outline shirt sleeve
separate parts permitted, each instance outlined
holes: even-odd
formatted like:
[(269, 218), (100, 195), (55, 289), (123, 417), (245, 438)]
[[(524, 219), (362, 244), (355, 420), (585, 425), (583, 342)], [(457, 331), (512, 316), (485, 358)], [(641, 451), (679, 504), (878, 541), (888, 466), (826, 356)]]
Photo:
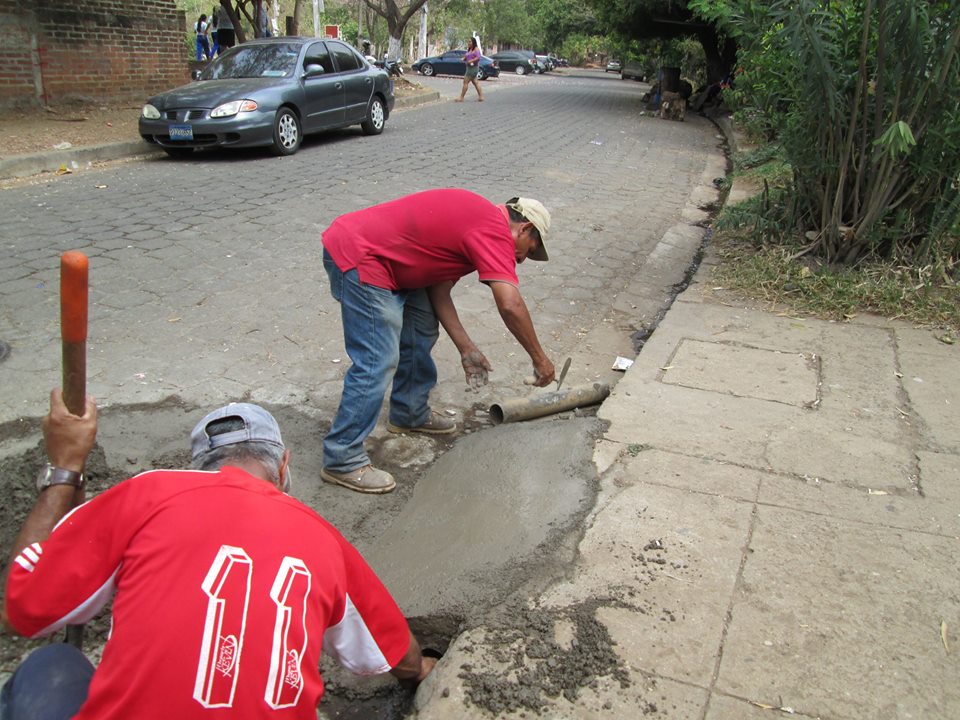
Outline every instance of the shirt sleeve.
[(6, 587), (6, 612), (10, 623), (19, 633), (32, 638), (51, 634), (69, 624), (81, 624), (93, 618), (112, 597), (117, 573), (120, 568), (124, 551), (133, 528), (125, 519), (129, 517), (129, 483), (125, 482), (114, 487), (68, 513), (58, 524), (46, 541), (31, 544), (16, 557), (11, 565)]
[(409, 648), (409, 628), (402, 613), (390, 594), (356, 549), (337, 533), (343, 555), (346, 581), (342, 617), (324, 633), (324, 652), (335, 658), (349, 671), (363, 675), (386, 673), (400, 662)]

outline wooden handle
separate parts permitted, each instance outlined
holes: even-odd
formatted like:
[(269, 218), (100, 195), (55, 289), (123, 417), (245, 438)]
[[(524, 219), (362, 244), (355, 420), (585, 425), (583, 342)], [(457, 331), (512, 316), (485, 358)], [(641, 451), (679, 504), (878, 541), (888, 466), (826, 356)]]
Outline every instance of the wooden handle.
[(88, 259), (83, 253), (76, 251), (68, 251), (61, 256), (61, 318), (63, 397), (67, 408), (72, 414), (83, 415), (85, 408), (86, 386), (86, 348), (88, 317)]

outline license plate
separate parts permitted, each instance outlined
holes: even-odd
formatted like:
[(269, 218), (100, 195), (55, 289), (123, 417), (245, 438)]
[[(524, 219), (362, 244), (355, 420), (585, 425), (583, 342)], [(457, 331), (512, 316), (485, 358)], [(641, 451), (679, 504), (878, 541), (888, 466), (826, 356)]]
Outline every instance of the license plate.
[(171, 140), (180, 141), (193, 141), (193, 133), (192, 126), (188, 124), (183, 125), (169, 125), (169, 136)]

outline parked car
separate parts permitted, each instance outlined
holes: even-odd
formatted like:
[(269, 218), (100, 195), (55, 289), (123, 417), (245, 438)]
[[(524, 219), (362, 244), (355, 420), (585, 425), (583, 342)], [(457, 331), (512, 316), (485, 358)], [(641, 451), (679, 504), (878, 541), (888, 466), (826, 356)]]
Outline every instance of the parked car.
[(536, 59), (544, 65), (546, 71), (550, 71), (554, 70), (556, 66), (551, 58), (547, 55), (535, 55)]
[[(462, 59), (467, 50), (460, 49), (449, 51), (440, 55), (421, 59), (412, 64), (412, 69), (426, 76), (441, 74), (455, 75), (463, 77), (465, 75), (466, 65)], [(497, 77), (500, 71), (492, 58), (482, 55), (478, 67), (478, 79), (482, 80), (492, 77)]]
[(620, 61), (616, 60), (612, 60), (607, 63), (606, 67), (605, 72), (610, 72), (621, 73), (621, 65)]
[(533, 60), (519, 51), (501, 51), (490, 56), (496, 63), (502, 72), (514, 72), (519, 75), (523, 75), (536, 72), (537, 66)]
[(538, 58), (534, 52), (529, 50), (519, 50), (516, 51), (529, 58), (534, 68), (534, 73), (541, 74), (547, 71), (546, 65), (541, 61)]
[(639, 61), (631, 60), (623, 64), (620, 74), (622, 80), (631, 79), (641, 81), (645, 80), (646, 73), (642, 64)]
[(277, 155), (291, 155), (299, 149), (304, 134), (359, 124), (366, 135), (380, 134), (395, 103), (392, 81), (384, 70), (371, 66), (356, 49), (339, 40), (295, 37), (256, 39), (227, 50), (194, 76), (196, 81), (150, 98), (144, 106), (138, 124), (142, 139), (161, 146), (172, 157), (188, 156), (197, 148), (217, 146), (232, 147), (269, 146)]

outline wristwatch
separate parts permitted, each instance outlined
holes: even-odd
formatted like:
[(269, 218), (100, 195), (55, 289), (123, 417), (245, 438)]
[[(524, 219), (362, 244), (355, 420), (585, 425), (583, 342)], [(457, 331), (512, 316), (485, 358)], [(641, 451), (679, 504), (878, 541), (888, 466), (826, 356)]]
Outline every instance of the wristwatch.
[(56, 485), (71, 485), (77, 488), (83, 488), (86, 478), (82, 473), (57, 467), (47, 463), (38, 474), (36, 484), (38, 492), (41, 492), (47, 488)]

